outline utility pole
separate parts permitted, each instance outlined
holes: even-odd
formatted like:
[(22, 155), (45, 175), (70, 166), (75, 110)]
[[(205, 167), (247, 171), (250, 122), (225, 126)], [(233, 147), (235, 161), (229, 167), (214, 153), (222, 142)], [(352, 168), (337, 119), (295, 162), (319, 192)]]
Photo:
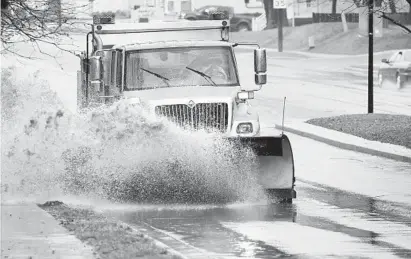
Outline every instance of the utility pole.
[(283, 19), (282, 14), (283, 16), (283, 10), (285, 9), (276, 9), (278, 10), (277, 15), (278, 13), (278, 52), (282, 52), (283, 50)]
[(273, 5), (274, 9), (277, 9), (278, 31), (278, 52), (282, 52), (283, 50), (283, 14), (287, 7), (286, 2), (286, 0), (273, 0)]
[(368, 7), (369, 11), (368, 22), (369, 44), (368, 53), (368, 113), (373, 113), (374, 109), (373, 90), (373, 59), (373, 32), (374, 34), (373, 18), (374, 0), (368, 0)]

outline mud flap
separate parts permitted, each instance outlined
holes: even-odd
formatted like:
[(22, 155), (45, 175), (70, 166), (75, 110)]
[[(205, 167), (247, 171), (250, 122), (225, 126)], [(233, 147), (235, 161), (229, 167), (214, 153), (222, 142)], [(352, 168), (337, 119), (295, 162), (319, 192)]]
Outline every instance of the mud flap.
[(239, 138), (230, 138), (228, 139), (238, 145), (251, 148), (258, 157), (259, 168), (256, 170), (259, 175), (259, 181), (262, 187), (267, 191), (270, 196), (274, 196), (283, 199), (289, 199), (296, 198), (296, 193), (294, 189), (295, 178), (294, 171), (294, 162), (292, 148), (288, 137), (284, 133), (280, 136), (249, 137)]

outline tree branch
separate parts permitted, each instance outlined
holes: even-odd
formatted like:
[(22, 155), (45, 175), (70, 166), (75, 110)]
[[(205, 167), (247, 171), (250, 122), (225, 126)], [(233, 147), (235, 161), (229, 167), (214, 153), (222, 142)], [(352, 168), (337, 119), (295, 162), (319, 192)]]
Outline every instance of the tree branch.
[[(69, 19), (79, 13), (79, 9), (88, 5), (79, 6), (81, 5), (67, 3), (60, 7), (60, 2), (55, 3), (62, 0), (13, 0), (7, 1), (7, 6), (3, 5), (6, 3), (2, 0), (2, 7), (1, 14), (2, 18), (1, 27), (1, 38), (2, 48), (0, 52), (2, 54), (10, 53), (16, 55), (17, 51), (13, 48), (17, 43), (32, 42), (34, 47), (42, 54), (50, 55), (42, 50), (38, 43), (48, 44), (52, 45), (61, 51), (69, 52), (73, 54), (74, 51), (62, 46), (63, 38), (69, 38), (69, 32), (80, 30), (79, 25), (79, 21), (70, 21)], [(43, 49), (49, 51), (46, 45)], [(31, 55), (26, 58), (32, 58)]]
[(382, 13), (380, 17), (385, 19), (400, 27), (405, 30), (409, 33), (411, 34), (411, 29), (410, 29), (404, 25), (387, 16), (383, 13)]

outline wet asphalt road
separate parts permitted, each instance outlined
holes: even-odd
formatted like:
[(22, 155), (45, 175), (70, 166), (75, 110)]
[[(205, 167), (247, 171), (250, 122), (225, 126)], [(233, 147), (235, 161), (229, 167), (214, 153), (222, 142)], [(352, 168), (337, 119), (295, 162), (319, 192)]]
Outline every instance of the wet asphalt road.
[[(411, 174), (411, 164), (402, 163), (332, 147), (307, 139), (289, 134), (293, 146), (296, 164), (297, 190), (298, 196), (292, 205), (270, 204), (265, 201), (251, 204), (234, 204), (222, 206), (200, 206), (168, 205), (150, 206), (133, 205), (110, 208), (106, 212), (139, 229), (191, 258), (411, 258)], [(367, 105), (367, 88), (366, 57), (329, 58), (313, 57), (289, 53), (269, 53), (269, 82), (256, 96), (254, 104), (260, 112), (263, 123), (267, 125), (280, 121), (283, 97), (287, 96), (287, 116), (285, 121), (351, 113), (365, 113)], [(382, 112), (410, 114), (410, 91), (375, 88), (375, 112)], [(238, 51), (237, 59), (252, 61), (252, 55), (247, 51)]]
[(411, 219), (379, 208), (375, 203), (385, 204), (368, 197), (314, 184), (310, 184), (299, 181), (298, 193), (299, 197), (293, 205), (276, 204), (244, 204), (230, 205), (222, 207), (190, 206), (175, 209), (167, 206), (151, 207), (151, 209), (126, 212), (114, 213), (117, 217), (125, 222), (134, 226), (191, 258), (324, 258), (328, 257), (347, 258), (411, 258)]
[[(255, 99), (251, 103), (259, 109), (260, 115), (264, 123), (271, 124), (276, 121), (281, 121), (283, 102), (285, 96), (287, 98), (285, 122), (293, 120), (306, 120), (311, 118), (333, 116), (344, 114), (350, 114), (367, 113), (368, 93), (367, 56), (321, 56), (299, 53), (279, 53), (267, 51), (268, 65), (267, 72), (268, 78), (267, 84), (263, 86), (261, 90), (255, 93)], [(378, 65), (381, 58), (389, 57), (389, 54), (375, 54), (374, 73), (375, 77), (374, 96), (374, 113), (404, 114), (411, 115), (411, 86), (401, 90), (397, 90), (391, 85), (387, 85), (383, 88), (378, 87), (376, 79)], [(253, 64), (253, 53), (249, 50), (236, 49), (237, 60), (247, 64)], [(242, 72), (242, 85), (253, 84), (253, 70), (251, 66)], [(246, 79), (246, 75), (252, 76)]]
[[(216, 206), (210, 205), (123, 205), (101, 208), (104, 212), (129, 224), (168, 245), (190, 258), (411, 258), (411, 197), (409, 189), (411, 185), (411, 164), (399, 163), (389, 160), (340, 149), (290, 134), (296, 158), (297, 198), (292, 205), (272, 204), (265, 201), (247, 204), (233, 204)], [(311, 155), (304, 153), (311, 148)]]

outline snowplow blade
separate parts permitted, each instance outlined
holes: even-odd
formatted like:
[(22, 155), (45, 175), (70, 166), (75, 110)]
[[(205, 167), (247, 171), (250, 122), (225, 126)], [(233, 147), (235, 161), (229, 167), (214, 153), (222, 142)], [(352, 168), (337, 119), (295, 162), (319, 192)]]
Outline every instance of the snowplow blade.
[(258, 157), (258, 168), (256, 168), (258, 175), (259, 182), (261, 185), (267, 192), (270, 196), (281, 199), (289, 199), (296, 198), (296, 193), (294, 189), (295, 179), (294, 170), (294, 159), (291, 144), (288, 137), (284, 134), (280, 136), (249, 137), (239, 138), (230, 138), (235, 144), (251, 148)]

